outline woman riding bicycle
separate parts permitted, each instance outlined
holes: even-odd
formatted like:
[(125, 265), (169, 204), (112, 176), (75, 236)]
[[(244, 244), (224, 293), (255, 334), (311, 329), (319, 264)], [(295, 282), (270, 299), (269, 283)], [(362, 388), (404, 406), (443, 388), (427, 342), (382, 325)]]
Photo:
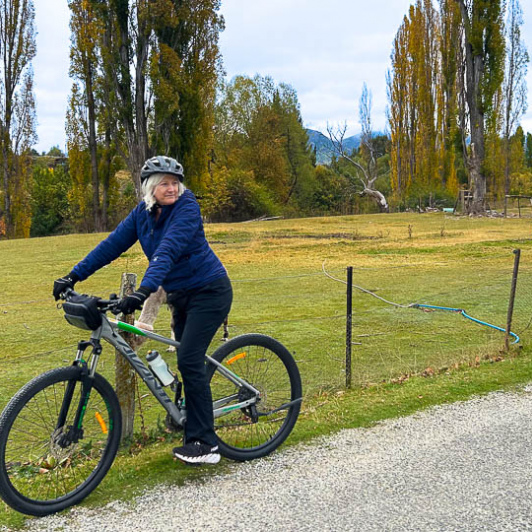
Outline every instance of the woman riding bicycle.
[(167, 301), (172, 311), (175, 337), (181, 343), (178, 352), (178, 367), (182, 377), (186, 397), (187, 419), (185, 426), (184, 445), (173, 449), (174, 456), (187, 463), (216, 463), (220, 460), (214, 426), (211, 391), (207, 380), (204, 355), (217, 330), (229, 312), (232, 301), (232, 287), (224, 267), (206, 240), (199, 206), (194, 195), (183, 184), (184, 174), (182, 165), (171, 157), (155, 156), (144, 163), (141, 173), (143, 199), (118, 226), (113, 232), (72, 269), (70, 273), (54, 282), (53, 296), (57, 299), (68, 288), (73, 288), (76, 282), (85, 280), (96, 271), (117, 258), (139, 240), (149, 264), (138, 290), (122, 299), (118, 307), (125, 315), (140, 309), (147, 298), (161, 286), (167, 293)]

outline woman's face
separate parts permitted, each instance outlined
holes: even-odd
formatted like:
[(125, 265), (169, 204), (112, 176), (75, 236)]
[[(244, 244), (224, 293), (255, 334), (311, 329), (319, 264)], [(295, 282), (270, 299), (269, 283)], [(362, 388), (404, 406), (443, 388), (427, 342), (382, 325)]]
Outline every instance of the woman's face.
[(156, 201), (159, 205), (170, 205), (174, 203), (178, 198), (179, 190), (179, 182), (177, 178), (173, 176), (165, 176), (158, 186), (157, 184), (154, 192), (154, 196)]

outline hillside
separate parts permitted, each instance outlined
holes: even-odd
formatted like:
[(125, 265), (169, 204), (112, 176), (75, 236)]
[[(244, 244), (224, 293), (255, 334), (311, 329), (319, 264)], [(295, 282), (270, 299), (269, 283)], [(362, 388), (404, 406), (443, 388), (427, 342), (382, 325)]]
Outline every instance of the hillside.
[[(310, 129), (306, 129), (309, 140), (309, 145), (316, 149), (317, 164), (326, 164), (330, 163), (334, 151), (333, 149), (333, 145), (330, 139), (322, 133), (318, 131)], [(355, 135), (344, 139), (344, 146), (349, 153), (353, 150), (357, 149), (360, 143), (360, 135)]]

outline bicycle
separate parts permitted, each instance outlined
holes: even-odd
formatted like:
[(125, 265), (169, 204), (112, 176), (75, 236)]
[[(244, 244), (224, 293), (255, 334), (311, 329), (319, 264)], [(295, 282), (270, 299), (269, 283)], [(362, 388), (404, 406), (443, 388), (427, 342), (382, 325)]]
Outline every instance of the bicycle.
[[(106, 312), (116, 313), (119, 300), (114, 294), (107, 300), (80, 294), (68, 289), (64, 295), (63, 309), (67, 320), (73, 326), (92, 331), (90, 339), (79, 341), (73, 365), (50, 370), (33, 379), (19, 390), (7, 405), (0, 417), (0, 495), (7, 504), (21, 513), (38, 516), (55, 513), (80, 502), (98, 486), (110, 469), (120, 446), (122, 415), (117, 395), (110, 383), (96, 371), (102, 351), (101, 339), (112, 345), (131, 365), (166, 412), (174, 425), (182, 428), (186, 421), (186, 397), (181, 397), (181, 384), (176, 377), (170, 388), (175, 394), (174, 400), (170, 398), (162, 384), (118, 332), (123, 330), (179, 349), (179, 342), (108, 316)], [(283, 443), (293, 429), (299, 414), (302, 400), (302, 388), (299, 370), (290, 352), (277, 340), (261, 334), (246, 334), (227, 341), (210, 356), (206, 355), (207, 375), (213, 395), (213, 409), (220, 453), (228, 459), (244, 461), (266, 456)]]

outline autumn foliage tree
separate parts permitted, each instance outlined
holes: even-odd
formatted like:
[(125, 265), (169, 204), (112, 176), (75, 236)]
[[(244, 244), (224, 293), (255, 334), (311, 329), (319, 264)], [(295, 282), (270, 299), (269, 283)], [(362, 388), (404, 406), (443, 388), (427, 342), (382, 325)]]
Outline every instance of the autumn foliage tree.
[(34, 8), (32, 0), (0, 0), (0, 148), (2, 183), (1, 191), (2, 205), (0, 214), (7, 237), (29, 237), (31, 222), (31, 213), (29, 189), (31, 178), (29, 151), (36, 139), (35, 118), (35, 104), (33, 92), (33, 73), (31, 62), (36, 52), (34, 21)]
[(213, 189), (207, 193), (207, 202), (212, 208), (211, 216), (215, 219), (239, 220), (271, 214), (308, 209), (312, 200), (315, 177), (307, 135), (303, 127), (296, 93), (293, 88), (285, 84), (276, 85), (271, 78), (257, 75), (253, 78), (238, 76), (221, 88), (219, 101), (216, 108), (215, 147), (211, 171), (213, 180), (220, 189), (225, 190), (225, 204), (213, 204)]
[(219, 0), (144, 0), (135, 2), (109, 0), (102, 11), (104, 29), (101, 47), (102, 69), (103, 103), (108, 111), (112, 134), (132, 176), (138, 193), (140, 192), (140, 169), (144, 161), (157, 152), (174, 156), (184, 163), (189, 184), (198, 184), (206, 170), (212, 146), (212, 129), (214, 110), (215, 86), (219, 69), (218, 35), (223, 27), (223, 20), (217, 13), (220, 6)]
[(109, 224), (108, 216), (113, 198), (113, 171), (117, 166), (116, 159), (122, 159), (132, 178), (137, 196), (140, 197), (140, 170), (145, 160), (156, 153), (174, 156), (184, 164), (188, 187), (201, 191), (208, 176), (208, 166), (212, 154), (215, 90), (218, 76), (221, 72), (218, 35), (223, 28), (223, 19), (218, 13), (220, 0), (69, 0), (72, 36), (70, 73), (74, 81), (67, 116), (67, 132), (74, 201), (91, 221), (83, 230), (105, 230)]
[(208, 166), (212, 154), (214, 114), (217, 81), (222, 72), (221, 57), (218, 45), (218, 37), (224, 26), (223, 18), (219, 14), (220, 0), (190, 0), (174, 2), (174, 9), (168, 14), (166, 2), (153, 3), (153, 28), (155, 39), (150, 59), (150, 77), (154, 95), (153, 128), (151, 135), (152, 150), (177, 156), (184, 166), (189, 186), (200, 192), (206, 190), (205, 182), (208, 178)]
[[(529, 60), (519, 36), (520, 7), (517, 0), (512, 0), (508, 7), (509, 18), (506, 44), (504, 36), (504, 15), (506, 4), (500, 0), (440, 0), (438, 11), (434, 8), (432, 0), (417, 0), (405, 18), (395, 37), (392, 55), (392, 67), (388, 76), (389, 112), (392, 149), (391, 156), (391, 182), (396, 195), (401, 198), (411, 189), (427, 188), (431, 190), (443, 189), (454, 194), (466, 176), (468, 186), (472, 191), (471, 211), (484, 210), (487, 188), (494, 193), (509, 187), (508, 178), (504, 184), (500, 174), (505, 152), (509, 153), (509, 139), (515, 130), (522, 107), (524, 88), (523, 65)], [(503, 87), (505, 60), (507, 69), (506, 83)], [(504, 151), (502, 137), (506, 138)]]
[(457, 49), (461, 34), (460, 15), (459, 7), (456, 0), (440, 0), (440, 30), (438, 38), (438, 46), (440, 54), (440, 70), (436, 77), (436, 93), (439, 170), (440, 183), (454, 195), (462, 183), (467, 181), (463, 159), (464, 148), (459, 119), (459, 95), (457, 81), (458, 72), (462, 64), (461, 56), (457, 53)]
[(392, 67), (387, 79), (389, 102), (389, 118), (391, 138), (391, 175), (392, 189), (398, 198), (404, 198), (411, 189), (432, 189), (442, 186), (455, 187), (454, 180), (441, 172), (444, 156), (444, 149), (449, 119), (444, 113), (452, 104), (452, 94), (443, 92), (441, 63), (443, 48), (440, 19), (430, 0), (419, 0), (409, 9), (409, 15), (405, 16), (394, 40), (392, 56)]

